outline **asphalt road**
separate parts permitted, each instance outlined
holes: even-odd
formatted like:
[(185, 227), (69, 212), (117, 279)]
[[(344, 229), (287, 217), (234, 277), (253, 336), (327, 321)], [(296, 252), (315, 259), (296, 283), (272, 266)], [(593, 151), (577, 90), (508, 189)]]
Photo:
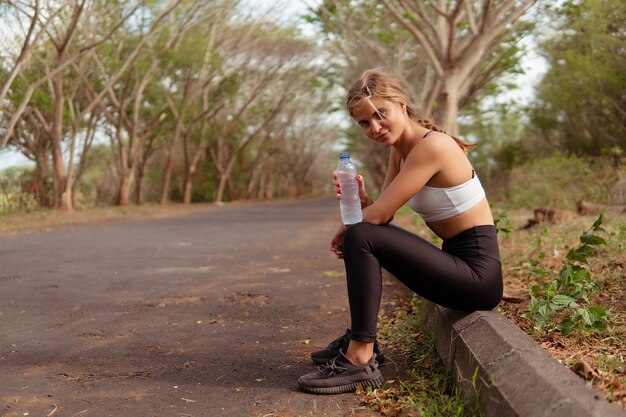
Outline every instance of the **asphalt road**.
[(128, 222), (110, 222), (50, 230), (0, 238), (0, 414), (4, 416), (348, 416), (360, 401), (355, 395), (315, 396), (297, 391), (297, 376), (316, 369), (308, 357), (311, 351), (325, 346), (349, 324), (342, 263), (331, 255), (327, 244), (339, 221), (336, 200), (315, 200), (299, 202), (227, 205), (181, 217)]

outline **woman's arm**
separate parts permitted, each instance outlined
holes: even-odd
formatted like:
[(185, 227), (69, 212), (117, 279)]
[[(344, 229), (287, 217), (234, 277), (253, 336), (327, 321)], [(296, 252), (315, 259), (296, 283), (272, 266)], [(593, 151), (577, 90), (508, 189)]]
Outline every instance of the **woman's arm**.
[[(384, 182), (381, 188), (381, 194), (384, 192), (398, 174), (400, 171), (401, 162), (401, 158), (398, 152), (393, 148), (389, 152), (388, 165), (387, 170)], [(374, 200), (370, 198), (370, 203), (366, 205), (362, 205), (362, 210), (374, 204)], [(388, 223), (392, 221), (395, 214), (394, 214), (384, 223)]]
[(393, 147), (389, 154), (389, 158), (387, 170), (384, 182), (381, 189), (381, 195), (397, 175), (400, 171), (401, 158), (398, 152)]
[[(400, 169), (400, 158), (398, 153), (392, 148), (390, 152), (387, 170), (384, 182), (380, 192), (382, 193), (395, 177)], [(369, 195), (365, 189), (364, 178), (360, 175), (356, 176), (359, 188), (359, 196), (361, 204), (361, 208), (363, 209), (373, 204), (374, 200)], [(336, 170), (333, 173), (333, 182), (336, 195), (339, 201), (341, 198), (341, 188), (338, 180)]]
[(422, 188), (441, 168), (441, 163), (445, 150), (445, 145), (440, 141), (424, 141), (413, 147), (409, 153), (401, 169), (397, 171), (389, 183), (387, 181), (379, 198), (375, 203), (363, 210), (363, 221), (375, 224), (385, 224), (391, 221), (397, 210)]

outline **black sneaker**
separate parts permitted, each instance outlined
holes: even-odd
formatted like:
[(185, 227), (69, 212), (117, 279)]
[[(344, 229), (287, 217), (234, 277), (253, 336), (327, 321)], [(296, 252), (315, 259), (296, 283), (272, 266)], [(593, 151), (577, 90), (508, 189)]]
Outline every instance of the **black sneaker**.
[(376, 388), (383, 384), (385, 381), (378, 368), (375, 354), (366, 365), (354, 365), (347, 359), (341, 350), (338, 355), (327, 363), (318, 367), (318, 371), (301, 376), (298, 381), (299, 386), (302, 391), (317, 394), (338, 394), (350, 392), (354, 392), (358, 386)]
[[(319, 364), (323, 364), (327, 363), (340, 354), (340, 350), (347, 351), (350, 340), (351, 330), (346, 328), (346, 333), (334, 340), (325, 348), (311, 353), (311, 357), (314, 362)], [(383, 364), (385, 360), (385, 356), (380, 349), (377, 341), (374, 341), (374, 351), (378, 364)]]

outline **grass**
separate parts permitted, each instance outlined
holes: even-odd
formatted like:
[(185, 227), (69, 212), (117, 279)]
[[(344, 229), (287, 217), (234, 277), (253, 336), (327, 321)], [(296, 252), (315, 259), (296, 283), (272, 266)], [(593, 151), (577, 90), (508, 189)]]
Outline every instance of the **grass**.
[[(626, 286), (624, 281), (626, 265), (626, 215), (617, 213), (606, 214), (604, 223), (606, 243), (590, 261), (588, 267), (598, 288), (590, 297), (590, 304), (598, 304), (608, 311), (611, 324), (605, 332), (589, 333), (580, 330), (565, 336), (556, 327), (540, 332), (534, 331), (532, 323), (521, 316), (528, 311), (531, 288), (540, 279), (529, 273), (535, 262), (540, 262), (549, 271), (558, 273), (569, 250), (578, 246), (580, 234), (592, 224), (596, 216), (576, 216), (553, 224), (543, 223), (530, 228), (524, 228), (532, 214), (529, 209), (506, 210), (511, 233), (500, 233), (499, 238), (505, 284), (505, 292), (513, 298), (500, 304), (497, 310), (527, 333), (549, 354), (576, 373), (608, 400), (626, 407), (626, 360), (623, 349), (626, 344)], [(422, 416), (453, 416), (480, 415), (474, 404), (464, 403), (455, 387), (451, 378), (438, 360), (431, 335), (425, 325), (415, 300), (411, 300), (406, 306), (399, 305), (397, 315), (382, 321), (381, 338), (385, 344), (396, 346), (412, 371), (407, 372), (407, 380), (401, 382), (399, 387), (365, 394), (365, 403), (387, 415), (391, 415), (398, 410), (411, 410)], [(395, 222), (434, 243), (439, 244), (420, 219), (411, 213), (400, 212)], [(495, 209), (496, 217), (502, 218), (502, 210)]]
[[(606, 333), (591, 333), (577, 332), (564, 337), (556, 329), (531, 335), (548, 353), (579, 375), (608, 400), (626, 407), (626, 359), (624, 353), (626, 342), (626, 286), (624, 281), (626, 266), (626, 214), (607, 214), (604, 225), (608, 233), (608, 244), (593, 258), (590, 269), (600, 290), (591, 296), (592, 302), (603, 306), (610, 314), (611, 325)], [(434, 349), (433, 337), (424, 323), (418, 299), (395, 300), (392, 309), (381, 317), (380, 331), (386, 350), (399, 353), (394, 358), (402, 357), (402, 362), (395, 365), (405, 369), (405, 376), (375, 391), (360, 393), (365, 406), (375, 409), (385, 416), (408, 415), (433, 416), (481, 416), (474, 403), (464, 401)], [(577, 246), (580, 233), (591, 225), (596, 216), (578, 216), (553, 224), (540, 224), (528, 229), (522, 229), (532, 215), (532, 210), (506, 209), (512, 232), (499, 234), (506, 293), (518, 297), (518, 301), (502, 302), (498, 310), (527, 333), (532, 333), (532, 324), (521, 316), (528, 311), (531, 286), (537, 283), (536, 277), (529, 277), (532, 260), (541, 261), (545, 268), (558, 272), (569, 249)], [(141, 207), (110, 207), (87, 210), (77, 210), (71, 213), (51, 210), (38, 210), (28, 213), (17, 213), (0, 216), (0, 235), (95, 221), (161, 217), (199, 209), (204, 205), (166, 207), (148, 205)], [(438, 245), (440, 241), (410, 209), (402, 209), (396, 217), (395, 222)], [(493, 207), (497, 218), (505, 210)]]
[[(607, 230), (603, 236), (607, 241), (590, 260), (588, 267), (597, 289), (589, 298), (589, 304), (601, 305), (609, 314), (610, 327), (604, 332), (588, 333), (580, 330), (566, 336), (554, 327), (540, 332), (535, 331), (531, 322), (521, 317), (528, 309), (531, 287), (542, 281), (538, 276), (529, 273), (538, 261), (551, 274), (558, 273), (569, 250), (578, 246), (580, 234), (593, 223), (595, 216), (578, 216), (552, 224), (541, 224), (529, 229), (520, 229), (531, 214), (520, 210), (511, 211), (514, 228), (510, 234), (499, 237), (503, 262), (503, 270), (505, 278), (505, 291), (521, 299), (516, 302), (502, 303), (498, 309), (507, 317), (525, 331), (552, 356), (576, 373), (608, 400), (626, 407), (626, 360), (623, 349), (626, 344), (626, 287), (624, 280), (626, 265), (626, 215), (617, 213), (607, 213), (603, 226)], [(555, 279), (553, 275), (544, 280)]]
[(403, 362), (394, 364), (403, 369), (404, 376), (401, 381), (388, 381), (384, 387), (374, 390), (358, 391), (365, 406), (378, 412), (384, 416), (459, 417), (476, 417), (482, 415), (475, 401), (469, 402), (464, 399), (454, 383), (454, 379), (440, 359), (435, 349), (434, 336), (433, 331), (428, 326), (424, 317), (420, 299), (416, 296), (410, 296), (393, 302), (384, 309), (379, 322), (379, 338), (384, 341), (385, 350), (392, 352), (392, 356), (397, 362), (400, 357)]
[(19, 233), (46, 229), (51, 227), (68, 226), (95, 222), (154, 218), (194, 212), (212, 206), (208, 204), (195, 204), (191, 205), (173, 204), (162, 206), (155, 204), (147, 204), (142, 206), (128, 206), (124, 207), (114, 206), (107, 206), (74, 210), (70, 212), (60, 210), (44, 209), (35, 209), (30, 211), (14, 212), (8, 214), (0, 215), (0, 235)]

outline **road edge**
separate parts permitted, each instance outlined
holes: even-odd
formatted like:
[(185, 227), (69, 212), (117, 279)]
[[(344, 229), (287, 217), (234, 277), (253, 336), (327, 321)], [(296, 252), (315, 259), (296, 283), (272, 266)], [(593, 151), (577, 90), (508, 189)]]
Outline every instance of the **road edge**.
[(425, 300), (425, 314), (428, 324), (436, 331), (436, 348), (445, 365), (453, 374), (459, 387), (466, 398), (477, 400), (480, 408), (487, 417), (515, 416), (521, 417), (626, 417), (626, 412), (620, 407), (611, 403), (592, 389), (587, 387), (583, 380), (548, 354), (524, 332), (496, 311), (479, 311), (468, 313), (454, 311)]

